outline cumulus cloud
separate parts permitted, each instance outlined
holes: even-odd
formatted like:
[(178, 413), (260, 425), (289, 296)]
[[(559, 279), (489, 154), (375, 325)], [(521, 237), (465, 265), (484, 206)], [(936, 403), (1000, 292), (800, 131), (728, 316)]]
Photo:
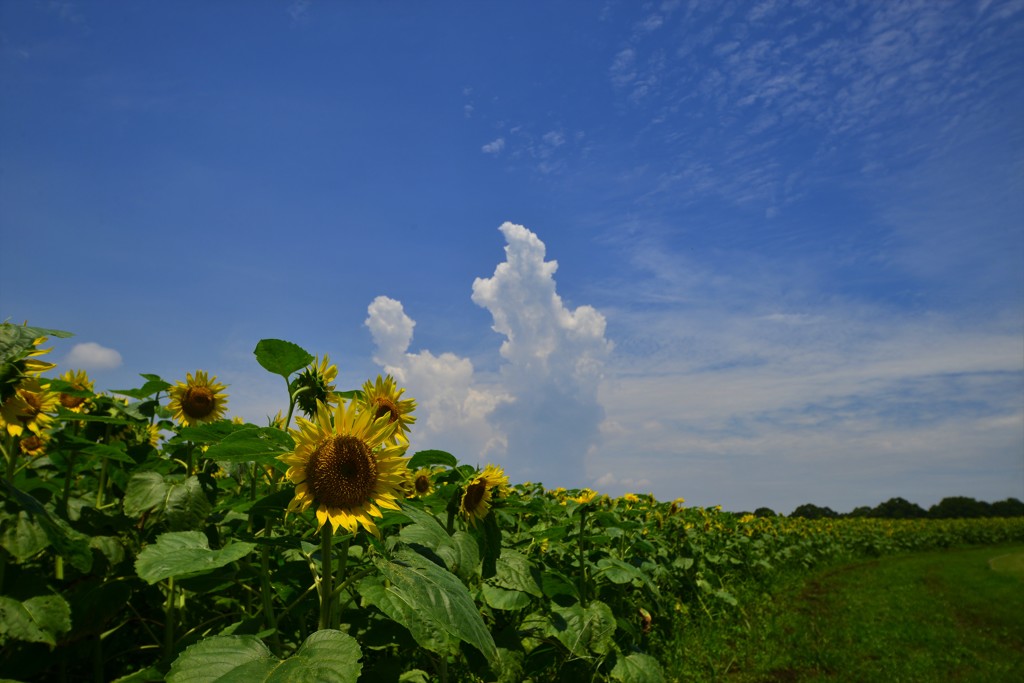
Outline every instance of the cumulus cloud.
[(487, 459), (500, 459), (505, 447), (505, 439), (488, 421), (489, 414), (506, 398), (498, 387), (488, 387), (477, 378), (471, 361), (448, 352), (435, 355), (428, 350), (411, 353), (407, 350), (412, 340), (415, 323), (405, 312), (401, 302), (385, 296), (377, 296), (368, 307), (368, 317), (365, 322), (375, 342), (374, 360), (397, 380), (417, 402), (415, 433), (416, 442), (426, 448), (436, 448), (452, 452), (463, 462), (475, 463)]
[(122, 363), (121, 354), (116, 350), (104, 347), (93, 342), (74, 344), (65, 361), (66, 365), (88, 370), (102, 370), (118, 368)]
[(497, 266), (491, 278), (477, 278), (472, 285), (472, 301), (492, 313), (493, 330), (505, 338), (500, 347), (500, 370), (495, 377), (478, 374), (470, 360), (448, 352), (437, 355), (428, 350), (409, 352), (415, 324), (398, 301), (380, 295), (369, 305), (366, 323), (375, 342), (374, 360), (395, 377), (418, 402), (415, 440), (426, 447), (450, 450), (465, 462), (497, 461), (503, 464), (514, 481), (534, 480), (550, 485), (580, 486), (585, 478), (584, 457), (597, 441), (604, 413), (597, 399), (598, 386), (612, 345), (605, 337), (605, 318), (591, 306), (567, 307), (555, 289), (557, 262), (545, 260), (545, 245), (534, 233), (520, 225), (505, 223), (500, 228), (506, 240), (506, 260)]
[(501, 369), (502, 382), (512, 399), (497, 406), (491, 419), (507, 437), (510, 467), (524, 479), (575, 487), (583, 480), (585, 456), (599, 436), (598, 428), (605, 414), (597, 398), (598, 385), (612, 345), (605, 337), (605, 318), (591, 306), (566, 307), (556, 290), (557, 261), (545, 261), (545, 244), (526, 227), (508, 222), (499, 227), (507, 242), (505, 262), (498, 265), (491, 278), (477, 278), (473, 284), (472, 301), (491, 312), (494, 331), (506, 337), (499, 350), (505, 362)]
[(491, 142), (486, 144), (481, 147), (481, 151), (488, 154), (498, 154), (505, 148), (505, 140), (503, 137), (499, 137)]

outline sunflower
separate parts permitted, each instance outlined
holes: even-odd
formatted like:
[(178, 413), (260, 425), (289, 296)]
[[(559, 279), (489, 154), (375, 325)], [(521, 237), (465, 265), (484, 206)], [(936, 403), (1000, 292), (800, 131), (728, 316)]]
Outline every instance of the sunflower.
[(389, 422), (396, 425), (394, 435), (395, 439), (409, 442), (406, 435), (411, 424), (417, 419), (411, 415), (416, 405), (415, 399), (400, 399), (405, 388), (398, 388), (394, 379), (390, 374), (383, 378), (378, 375), (375, 382), (367, 381), (362, 388), (362, 401), (377, 417), (388, 416)]
[(337, 402), (337, 396), (333, 393), (336, 387), (333, 383), (337, 376), (338, 372), (337, 366), (330, 363), (329, 357), (326, 353), (321, 361), (318, 356), (290, 383), (290, 389), (300, 410), (307, 416), (313, 416), (317, 409), (317, 401), (328, 404), (333, 404)]
[(478, 520), (482, 520), (488, 515), (494, 494), (503, 495), (507, 492), (508, 484), (508, 478), (500, 467), (488, 464), (465, 488), (460, 501), (460, 511), (473, 525)]
[[(92, 392), (94, 385), (89, 379), (85, 370), (70, 370), (60, 375), (59, 379), (71, 385), (71, 389), (75, 392)], [(67, 409), (74, 412), (83, 412), (86, 407), (87, 397), (60, 393), (59, 396), (59, 401), (62, 406)]]
[[(43, 336), (34, 339), (30, 345), (24, 346), (16, 342), (13, 349), (4, 348), (4, 357), (0, 358), (0, 403), (5, 402), (14, 394), (18, 385), (24, 380), (56, 367), (56, 364), (38, 360), (34, 358), (49, 353), (53, 349), (42, 349), (37, 347), (46, 342), (47, 337)], [(7, 327), (9, 323), (3, 323), (2, 327)]]
[(194, 379), (191, 374), (187, 374), (187, 383), (179, 382), (169, 390), (171, 400), (168, 406), (174, 417), (181, 425), (192, 426), (200, 423), (217, 421), (222, 418), (226, 410), (227, 394), (221, 393), (227, 386), (216, 382), (216, 376), (210, 379), (205, 371), (197, 370)]
[(26, 430), (37, 435), (42, 434), (54, 419), (48, 413), (56, 412), (59, 401), (57, 394), (49, 391), (48, 386), (41, 383), (38, 378), (31, 377), (22, 381), (15, 389), (13, 394), (0, 406), (0, 423), (11, 436), (21, 436)]
[(346, 403), (341, 397), (333, 413), (325, 403), (319, 401), (313, 421), (297, 417), (298, 428), (289, 430), (296, 444), (294, 451), (278, 458), (290, 466), (285, 476), (296, 485), (294, 497), (287, 509), (291, 512), (302, 512), (315, 504), (318, 529), (329, 521), (336, 532), (341, 526), (354, 534), (361, 524), (370, 533), (380, 535), (372, 517), (382, 518), (381, 508), (397, 510), (403, 481), (407, 478), (407, 459), (401, 457), (408, 446), (390, 441), (396, 428), (384, 417), (377, 417), (357, 400)]
[(586, 504), (594, 501), (598, 494), (594, 491), (588, 488), (580, 490), (579, 494), (571, 499), (580, 504)]
[(19, 447), (23, 454), (33, 457), (39, 456), (45, 452), (47, 444), (50, 438), (46, 432), (39, 434), (31, 434), (19, 440)]
[(434, 480), (433, 482), (434, 471), (429, 468), (421, 468), (412, 475), (412, 493), (418, 497), (425, 497), (430, 495), (434, 490)]

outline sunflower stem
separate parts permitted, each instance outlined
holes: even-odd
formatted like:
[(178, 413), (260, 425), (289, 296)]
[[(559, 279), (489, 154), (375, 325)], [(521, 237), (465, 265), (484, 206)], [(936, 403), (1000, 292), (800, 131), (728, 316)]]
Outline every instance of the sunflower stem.
[(580, 586), (579, 586), (581, 606), (585, 608), (588, 606), (588, 580), (587, 573), (585, 532), (587, 505), (585, 504), (580, 507), (580, 528), (578, 540), (579, 559), (580, 567)]
[(6, 460), (6, 481), (13, 482), (14, 475), (17, 462), (16, 458), (15, 437), (8, 433), (3, 446), (4, 453)]
[(193, 443), (189, 440), (186, 447), (186, 476), (192, 476), (194, 467), (193, 462)]
[(101, 457), (101, 467), (100, 478), (96, 496), (96, 508), (101, 509), (103, 505), (104, 492), (107, 484), (109, 461), (107, 457)]
[(321, 527), (321, 574), (319, 590), (320, 594), (320, 609), (318, 630), (330, 629), (332, 622), (333, 576), (333, 558), (332, 551), (333, 529), (332, 525), (329, 521)]
[[(280, 636), (277, 630), (277, 620), (273, 605), (272, 587), (270, 581), (270, 545), (264, 544), (261, 549), (261, 594), (264, 616), (267, 626), (274, 631), (271, 637), (271, 649), (274, 654), (279, 656), (281, 652)], [(266, 542), (272, 535), (273, 519), (268, 516), (265, 521), (263, 537)]]
[(175, 592), (174, 577), (169, 577), (168, 584), (167, 599), (165, 605), (164, 654), (165, 660), (169, 661), (172, 653), (174, 642), (175, 621), (176, 617), (175, 610)]

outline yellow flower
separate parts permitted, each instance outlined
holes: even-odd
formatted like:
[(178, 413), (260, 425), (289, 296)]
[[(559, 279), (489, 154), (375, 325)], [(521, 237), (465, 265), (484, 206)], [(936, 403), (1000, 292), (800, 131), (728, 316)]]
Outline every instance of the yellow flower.
[(622, 499), (628, 503), (638, 503), (640, 499), (636, 494), (632, 493), (627, 493), (622, 496)]
[(571, 499), (580, 504), (586, 504), (594, 501), (598, 494), (594, 491), (588, 488), (583, 488), (577, 496)]
[(49, 435), (45, 433), (41, 434), (31, 434), (19, 440), (19, 446), (22, 452), (26, 455), (34, 457), (38, 456), (44, 453), (49, 439)]
[[(77, 392), (87, 391), (92, 393), (94, 385), (84, 370), (70, 370), (60, 375), (59, 379), (70, 384), (72, 389)], [(64, 393), (59, 393), (59, 401), (62, 406), (67, 409), (74, 412), (83, 412), (87, 405), (88, 398), (80, 396), (74, 396)]]
[(390, 374), (383, 378), (378, 375), (375, 382), (367, 381), (362, 388), (362, 400), (365, 405), (372, 410), (377, 417), (388, 415), (389, 422), (396, 425), (394, 438), (408, 442), (407, 433), (411, 424), (417, 419), (411, 415), (416, 405), (415, 399), (400, 399), (405, 388), (398, 388), (394, 379)]
[(434, 485), (433, 478), (434, 472), (429, 468), (423, 468), (412, 474), (412, 489), (414, 494), (419, 497), (425, 497), (430, 495), (434, 490)]
[(227, 386), (216, 382), (216, 376), (210, 379), (205, 371), (197, 370), (194, 379), (191, 374), (187, 374), (187, 383), (179, 382), (169, 390), (171, 400), (168, 406), (174, 417), (181, 425), (192, 426), (200, 423), (217, 421), (223, 417), (226, 410), (227, 394), (221, 393)]
[(460, 501), (460, 513), (475, 525), (476, 521), (484, 519), (489, 512), (492, 498), (495, 494), (503, 495), (507, 492), (508, 484), (508, 478), (500, 467), (488, 464), (465, 488)]
[(373, 519), (383, 517), (380, 508), (398, 510), (398, 500), (402, 497), (401, 488), (408, 471), (404, 453), (406, 445), (389, 442), (396, 427), (384, 417), (377, 418), (359, 402), (353, 401), (346, 406), (344, 399), (339, 398), (339, 403), (333, 414), (326, 404), (319, 402), (313, 420), (297, 419), (298, 428), (289, 430), (296, 444), (293, 452), (279, 457), (289, 466), (285, 476), (296, 485), (294, 497), (287, 509), (292, 512), (302, 512), (315, 504), (319, 530), (328, 520), (336, 532), (341, 526), (354, 534), (361, 525), (376, 536), (379, 532)]
[(54, 419), (46, 413), (55, 413), (60, 399), (55, 393), (49, 391), (47, 386), (42, 384), (38, 378), (32, 376), (22, 381), (15, 389), (14, 394), (7, 399), (0, 408), (0, 423), (11, 436), (21, 436), (26, 430), (37, 435), (42, 434)]
[(336, 365), (330, 364), (329, 355), (325, 354), (321, 361), (318, 355), (293, 381), (290, 386), (291, 392), (295, 396), (296, 404), (305, 415), (310, 416), (314, 415), (317, 409), (317, 401), (328, 404), (336, 404), (338, 399), (334, 392), (336, 387), (333, 383), (337, 376), (338, 370)]

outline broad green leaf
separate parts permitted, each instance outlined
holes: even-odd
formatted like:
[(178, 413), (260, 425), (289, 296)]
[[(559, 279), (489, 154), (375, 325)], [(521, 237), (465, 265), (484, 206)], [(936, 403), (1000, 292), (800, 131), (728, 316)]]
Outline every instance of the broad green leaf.
[(12, 486), (6, 480), (0, 480), (3, 488), (41, 527), (55, 550), (81, 572), (88, 573), (92, 567), (93, 557), (89, 545), (89, 537), (74, 530), (62, 519), (51, 514), (32, 496)]
[(35, 555), (48, 545), (49, 541), (44, 530), (25, 510), (20, 510), (16, 516), (12, 515), (5, 520), (3, 533), (0, 537), (0, 545), (10, 553), (18, 563), (22, 563)]
[(393, 584), (386, 590), (395, 597), (410, 606), (417, 618), (432, 624), (437, 628), (476, 647), (489, 661), (494, 662), (497, 655), (495, 643), (467, 589), (455, 575), (411, 550), (402, 549), (395, 553), (394, 562), (375, 557), (374, 561), (381, 573)]
[(362, 580), (358, 586), (358, 590), (364, 601), (364, 608), (367, 603), (376, 607), (392, 620), (408, 629), (416, 643), (427, 650), (444, 656), (457, 654), (459, 647), (459, 638), (437, 627), (434, 622), (419, 615), (415, 606), (387, 588), (379, 577), (375, 576)]
[(433, 465), (442, 465), (453, 468), (457, 466), (457, 459), (449, 453), (439, 450), (423, 450), (415, 453), (410, 459), (408, 465), (409, 469), (414, 470)]
[(0, 324), (0, 364), (9, 362), (16, 359), (25, 351), (33, 346), (34, 340), (40, 337), (49, 336), (61, 338), (73, 337), (72, 333), (60, 330), (32, 327), (21, 325), (16, 325), (4, 322)]
[(222, 635), (206, 638), (187, 648), (173, 663), (166, 679), (167, 683), (320, 683), (328, 680), (334, 683), (356, 683), (361, 671), (361, 652), (358, 642), (348, 634), (335, 630), (320, 630), (310, 635), (294, 655), (282, 661), (273, 655), (257, 636), (249, 635)]
[(256, 544), (240, 542), (229, 542), (224, 548), (217, 550), (210, 549), (206, 535), (198, 531), (185, 531), (181, 532), (168, 532), (158, 536), (155, 544), (145, 547), (139, 554), (135, 564), (136, 571), (139, 577), (151, 584), (170, 577), (195, 576), (226, 565), (243, 557), (252, 551)]
[(496, 575), (488, 580), (495, 585), (503, 588), (520, 591), (541, 598), (543, 594), (534, 573), (535, 569), (528, 558), (514, 550), (506, 549), (496, 561)]
[(205, 520), (211, 509), (211, 505), (196, 476), (187, 477), (184, 481), (173, 483), (168, 490), (162, 513), (171, 531), (184, 531), (198, 528)]
[(58, 410), (56, 415), (56, 419), (61, 421), (84, 422), (96, 422), (115, 425), (130, 425), (135, 423), (134, 420), (124, 417), (113, 417), (113, 416), (74, 412), (58, 406)]
[(616, 627), (616, 621), (610, 608), (603, 602), (593, 601), (585, 608), (578, 603), (565, 607), (554, 606), (552, 610), (553, 614), (549, 623), (549, 634), (557, 638), (569, 651), (573, 657), (584, 658), (594, 654), (600, 655), (607, 654), (614, 645), (613, 637)]
[(216, 444), (232, 433), (252, 427), (252, 425), (239, 425), (226, 420), (221, 420), (216, 422), (202, 424), (191, 427), (183, 427), (177, 430), (177, 435), (169, 440), (168, 444), (177, 444), (189, 441), (201, 444)]
[(447, 568), (461, 578), (469, 578), (476, 575), (480, 560), (477, 542), (472, 536), (461, 530), (450, 536), (432, 514), (408, 504), (402, 504), (402, 512), (415, 523), (404, 526), (399, 535), (401, 540), (410, 545), (420, 545), (433, 552), (444, 562)]
[(135, 465), (135, 460), (125, 451), (126, 445), (122, 442), (116, 442), (116, 445), (95, 443), (82, 449), (83, 454), (106, 458)]
[(160, 670), (152, 667), (146, 668), (118, 678), (110, 683), (151, 683), (155, 681), (162, 681), (164, 677)]
[(660, 664), (657, 659), (649, 655), (640, 653), (633, 653), (625, 657), (620, 657), (617, 661), (610, 674), (612, 679), (621, 683), (663, 683), (665, 679)]
[(21, 602), (5, 596), (0, 596), (0, 635), (5, 639), (11, 638), (28, 642), (45, 643), (52, 647), (56, 645), (56, 637), (60, 634), (69, 631), (71, 627), (71, 610), (64, 598), (56, 595), (34, 597)]
[(259, 341), (254, 350), (257, 360), (262, 367), (271, 372), (287, 379), (289, 375), (303, 368), (315, 360), (313, 356), (296, 344), (278, 339), (264, 339)]
[(529, 594), (516, 590), (508, 589), (492, 585), (488, 583), (484, 583), (482, 587), (482, 592), (484, 599), (488, 605), (495, 609), (511, 611), (516, 611), (521, 610), (529, 606), (531, 599)]
[(162, 510), (169, 489), (169, 485), (160, 473), (151, 471), (135, 472), (128, 482), (122, 503), (125, 516), (135, 518), (146, 512), (152, 510)]
[(250, 427), (231, 433), (207, 450), (205, 457), (218, 461), (231, 462), (269, 461), (284, 453), (288, 452), (294, 448), (294, 441), (285, 431), (271, 427)]
[(635, 567), (615, 558), (605, 557), (600, 560), (597, 564), (597, 570), (594, 576), (602, 575), (614, 584), (622, 584), (629, 583), (635, 580), (644, 581), (644, 575)]
[(123, 395), (140, 400), (144, 399), (159, 392), (166, 391), (172, 387), (171, 384), (157, 378), (158, 379), (149, 379), (141, 388), (118, 390), (111, 390), (112, 393)]

